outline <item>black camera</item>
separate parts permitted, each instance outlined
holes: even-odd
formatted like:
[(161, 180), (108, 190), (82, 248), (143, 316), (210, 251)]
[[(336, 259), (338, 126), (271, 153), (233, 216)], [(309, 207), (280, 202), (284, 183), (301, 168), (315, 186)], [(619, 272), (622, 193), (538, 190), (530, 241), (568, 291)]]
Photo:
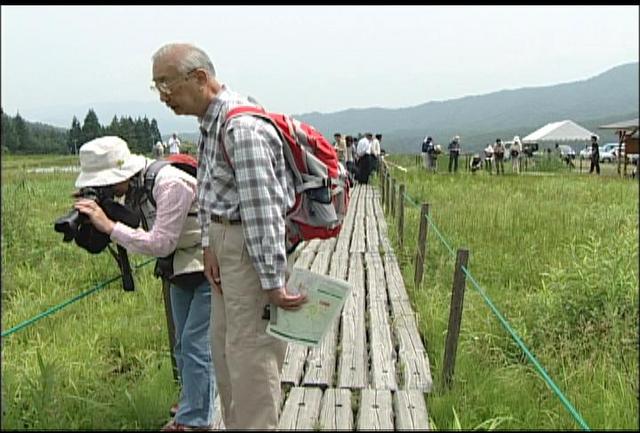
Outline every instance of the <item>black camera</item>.
[[(99, 253), (109, 246), (110, 241), (109, 235), (100, 231), (95, 228), (88, 217), (74, 208), (69, 213), (56, 220), (54, 224), (55, 231), (64, 234), (63, 242), (69, 242), (74, 239), (76, 244), (94, 255)], [(88, 187), (82, 188), (72, 196), (76, 198), (84, 198), (94, 200), (102, 209), (107, 217), (114, 221), (117, 221), (134, 228), (138, 227), (140, 223), (140, 215), (114, 200), (115, 191), (111, 185), (105, 187)], [(126, 249), (117, 244), (117, 254), (109, 247), (109, 251), (115, 259), (122, 273), (123, 289), (127, 291), (134, 291), (135, 287)]]
[[(77, 237), (83, 224), (85, 224), (89, 221), (87, 216), (79, 212), (77, 209), (73, 208), (68, 214), (58, 219), (54, 224), (55, 231), (64, 234), (63, 242), (69, 242)], [(76, 198), (84, 198), (93, 200), (99, 205), (107, 199), (112, 199), (114, 195), (113, 187), (98, 187), (94, 188), (90, 187), (86, 187), (81, 189), (73, 195)]]

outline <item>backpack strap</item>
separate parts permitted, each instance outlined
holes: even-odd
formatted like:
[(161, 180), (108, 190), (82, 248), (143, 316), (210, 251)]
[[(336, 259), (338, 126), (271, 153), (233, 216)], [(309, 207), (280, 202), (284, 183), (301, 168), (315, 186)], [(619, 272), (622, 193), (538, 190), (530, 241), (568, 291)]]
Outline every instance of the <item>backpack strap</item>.
[(156, 208), (156, 202), (153, 196), (153, 188), (155, 184), (155, 180), (157, 176), (157, 174), (162, 168), (170, 163), (169, 161), (161, 160), (156, 160), (147, 167), (143, 174), (143, 187), (146, 194), (147, 198), (154, 208)]
[[(251, 115), (262, 118), (272, 124), (280, 136), (283, 142), (283, 153), (288, 164), (296, 178), (297, 185), (296, 190), (299, 188), (306, 189), (311, 186), (306, 186), (303, 177), (296, 164), (287, 139), (278, 126), (264, 110), (258, 107), (250, 106), (238, 106), (230, 110), (226, 116), (223, 125), (223, 131), (221, 135), (220, 143), (223, 153), (224, 159), (233, 170), (232, 165), (224, 144), (224, 138), (227, 122), (233, 118), (242, 115)], [(288, 116), (284, 116), (286, 120), (290, 135), (297, 143), (297, 136), (295, 132), (295, 127)]]

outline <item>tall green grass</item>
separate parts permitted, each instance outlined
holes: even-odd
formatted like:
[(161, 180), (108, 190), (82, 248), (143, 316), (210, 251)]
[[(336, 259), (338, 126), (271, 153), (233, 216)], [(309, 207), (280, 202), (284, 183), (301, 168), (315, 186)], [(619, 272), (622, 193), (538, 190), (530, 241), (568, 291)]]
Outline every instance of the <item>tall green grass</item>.
[[(638, 183), (611, 177), (583, 176), (561, 172), (553, 176), (510, 175), (490, 176), (486, 173), (429, 174), (415, 165), (414, 157), (396, 157), (391, 161), (409, 169), (406, 173), (395, 169), (392, 176), (407, 186), (407, 194), (416, 202), (430, 202), (432, 220), (454, 250), (463, 247), (470, 249), (469, 271), (592, 429), (633, 429), (638, 425)], [(477, 291), (468, 280), (452, 391), (444, 391), (441, 380), (444, 338), (446, 334), (455, 259), (437, 236), (433, 227), (429, 228), (425, 278), (420, 288), (413, 287), (413, 258), (418, 229), (419, 209), (407, 202), (404, 249), (396, 252), (400, 255), (405, 279), (419, 317), (434, 375), (435, 391), (428, 399), (428, 408), (435, 425), (444, 428), (473, 428), (486, 421), (500, 419), (499, 429), (577, 429), (579, 425), (564, 407), (493, 314)], [(390, 234), (397, 246), (396, 231), (390, 229)]]
[[(135, 274), (137, 291), (123, 292), (120, 280), (3, 339), (2, 346), (2, 429), (159, 429), (167, 419), (169, 406), (177, 399), (178, 390), (172, 379), (171, 365), (161, 287), (149, 264)], [(119, 274), (115, 261), (106, 250), (98, 255), (91, 255), (74, 244), (62, 242), (62, 234), (53, 231), (54, 220), (70, 211), (73, 201), (70, 196), (76, 175), (66, 173), (44, 174), (27, 173), (22, 166), (7, 169), (3, 161), (2, 178), (2, 331), (8, 329)], [(130, 253), (132, 265), (146, 261), (146, 257)], [(62, 156), (49, 165), (67, 164)], [(30, 167), (34, 162), (24, 157), (23, 164)]]

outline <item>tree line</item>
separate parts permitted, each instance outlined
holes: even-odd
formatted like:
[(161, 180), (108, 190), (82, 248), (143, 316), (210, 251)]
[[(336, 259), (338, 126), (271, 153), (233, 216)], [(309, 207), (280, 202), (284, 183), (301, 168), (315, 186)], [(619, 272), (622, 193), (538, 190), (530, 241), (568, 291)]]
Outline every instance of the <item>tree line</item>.
[(13, 118), (0, 109), (1, 113), (1, 139), (2, 153), (19, 154), (75, 154), (83, 144), (97, 137), (105, 135), (116, 135), (125, 140), (133, 153), (145, 154), (150, 152), (154, 143), (162, 140), (155, 118), (150, 121), (145, 117), (134, 120), (129, 116), (114, 117), (108, 126), (102, 126), (94, 110), (90, 108), (82, 123), (74, 116), (69, 130), (39, 123), (29, 122), (23, 119), (18, 112)]

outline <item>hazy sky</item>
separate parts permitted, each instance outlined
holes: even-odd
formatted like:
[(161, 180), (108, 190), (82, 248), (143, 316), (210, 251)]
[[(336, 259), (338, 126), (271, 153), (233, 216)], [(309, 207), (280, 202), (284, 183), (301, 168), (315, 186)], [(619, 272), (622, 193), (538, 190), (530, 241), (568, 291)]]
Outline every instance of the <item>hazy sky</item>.
[(318, 6), (1, 6), (1, 104), (6, 113), (14, 115), (17, 110), (96, 102), (155, 101), (158, 97), (150, 91), (151, 57), (157, 48), (168, 42), (190, 42), (203, 48), (214, 62), (219, 79), (240, 93), (253, 95), (270, 110), (289, 113), (330, 112), (351, 108), (379, 107), (396, 108), (507, 89), (555, 84), (589, 78), (620, 64), (639, 61), (639, 8), (635, 6)]

